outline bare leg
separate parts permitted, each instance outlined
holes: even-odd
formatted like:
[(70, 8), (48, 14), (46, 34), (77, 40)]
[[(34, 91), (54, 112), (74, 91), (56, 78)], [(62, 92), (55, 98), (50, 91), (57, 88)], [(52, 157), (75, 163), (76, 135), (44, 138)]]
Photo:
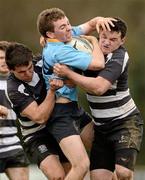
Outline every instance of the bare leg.
[(116, 177), (117, 175), (117, 180), (133, 180), (134, 172), (127, 168), (120, 165), (116, 165), (115, 167)]
[(95, 123), (91, 122), (85, 126), (82, 131), (80, 135), (83, 143), (87, 151), (90, 151), (92, 146), (92, 142), (94, 137), (94, 131), (93, 126), (94, 128), (94, 124)]
[(29, 180), (29, 171), (28, 167), (16, 167), (12, 168), (7, 168), (6, 170), (6, 174), (10, 180)]
[(58, 157), (55, 155), (49, 155), (51, 156), (47, 156), (40, 164), (40, 168), (45, 175), (49, 180), (64, 180), (65, 176), (65, 173), (63, 168), (60, 162)]
[(118, 180), (115, 170), (113, 176), (112, 180)]
[(112, 180), (113, 174), (111, 171), (104, 169), (99, 169), (95, 170), (92, 170), (91, 173), (91, 180)]
[(74, 135), (67, 137), (61, 140), (60, 142), (60, 146), (66, 156), (71, 164), (71, 168), (68, 174), (65, 179), (66, 180), (82, 180), (88, 171), (89, 169), (89, 159), (86, 151), (81, 139), (79, 135)]
[(64, 163), (62, 163), (62, 165), (64, 169), (66, 175), (67, 175), (71, 168), (71, 164), (68, 162)]

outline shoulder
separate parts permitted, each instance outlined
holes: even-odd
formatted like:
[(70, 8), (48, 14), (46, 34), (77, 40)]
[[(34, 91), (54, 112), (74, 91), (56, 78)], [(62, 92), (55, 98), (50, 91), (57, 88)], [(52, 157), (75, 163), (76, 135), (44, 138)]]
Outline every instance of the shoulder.
[(84, 34), (82, 26), (81, 25), (79, 26), (73, 26), (72, 29), (72, 35), (75, 36), (79, 36)]
[(105, 59), (106, 59), (106, 63), (111, 62), (116, 62), (121, 63), (122, 61), (122, 64), (125, 60), (127, 62), (129, 60), (129, 56), (128, 53), (125, 48), (121, 46), (122, 47), (120, 47), (116, 50), (111, 53), (108, 54)]
[(16, 77), (12, 74), (11, 73), (8, 77), (7, 82), (8, 91), (10, 89), (14, 89), (14, 90), (18, 88), (18, 87), (21, 83), (20, 80), (16, 79), (18, 78), (14, 78)]
[(122, 46), (119, 47), (119, 48), (112, 53), (112, 58), (125, 58), (125, 56), (128, 56), (129, 59), (129, 56), (127, 50)]

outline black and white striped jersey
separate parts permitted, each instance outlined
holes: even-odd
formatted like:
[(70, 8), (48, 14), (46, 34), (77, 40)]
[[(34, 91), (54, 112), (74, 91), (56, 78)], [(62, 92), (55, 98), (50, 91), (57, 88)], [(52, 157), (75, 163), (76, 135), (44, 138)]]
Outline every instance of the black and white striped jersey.
[(42, 61), (38, 61), (37, 63), (34, 63), (34, 71), (32, 81), (28, 83), (22, 81), (18, 79), (12, 74), (9, 76), (8, 81), (8, 86), (7, 91), (8, 89), (8, 95), (12, 104), (13, 108), (16, 113), (19, 120), (20, 126), (21, 128), (23, 141), (26, 142), (33, 138), (33, 137), (36, 133), (37, 132), (44, 128), (44, 125), (41, 125), (34, 122), (26, 117), (22, 117), (20, 114), (28, 105), (34, 101), (35, 101), (39, 104), (41, 104), (45, 98), (46, 94), (46, 89), (44, 81), (42, 74)]
[(113, 121), (118, 120), (118, 122), (124, 118), (134, 113), (138, 112), (138, 110), (130, 94), (130, 92), (128, 86), (128, 71), (129, 57), (127, 51), (122, 47), (119, 48), (112, 53), (111, 53), (106, 56), (106, 62), (105, 67), (103, 70), (95, 72), (96, 71), (86, 71), (84, 76), (95, 77), (99, 76), (104, 78), (111, 82), (112, 86), (108, 91), (101, 96), (98, 96), (87, 93), (87, 97), (92, 115), (94, 118), (94, 123), (97, 125), (101, 125), (112, 122)]
[(6, 118), (0, 117), (0, 158), (4, 158), (9, 157), (14, 155), (19, 151), (23, 148), (22, 147), (20, 143), (20, 140), (17, 135), (16, 117), (16, 115), (14, 111), (12, 110), (11, 105), (8, 99), (6, 91), (7, 87), (7, 77), (1, 76), (0, 77), (0, 105), (2, 105), (8, 108), (8, 115)]

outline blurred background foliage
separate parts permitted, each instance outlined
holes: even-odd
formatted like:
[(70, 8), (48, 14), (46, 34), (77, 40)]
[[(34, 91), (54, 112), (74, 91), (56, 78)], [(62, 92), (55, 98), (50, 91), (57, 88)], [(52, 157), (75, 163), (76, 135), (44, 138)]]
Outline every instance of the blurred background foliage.
[[(71, 24), (76, 25), (80, 24), (96, 16), (110, 16), (119, 17), (126, 21), (128, 25), (128, 32), (126, 42), (126, 46), (128, 50), (130, 57), (129, 82), (131, 93), (142, 114), (143, 118), (145, 119), (145, 79), (144, 81), (145, 73), (145, 10), (145, 0), (108, 0), (110, 1), (102, 0), (10, 0), (0, 0), (0, 40), (17, 41), (25, 44), (31, 48), (34, 53), (41, 52), (41, 48), (39, 44), (39, 34), (36, 27), (36, 22), (38, 14), (43, 10), (47, 8), (56, 7), (63, 9), (70, 20)], [(138, 160), (137, 164), (141, 165), (145, 163), (145, 144), (143, 139), (143, 144)], [(85, 96), (83, 91), (79, 89), (80, 98), (80, 102), (88, 111), (88, 107)]]

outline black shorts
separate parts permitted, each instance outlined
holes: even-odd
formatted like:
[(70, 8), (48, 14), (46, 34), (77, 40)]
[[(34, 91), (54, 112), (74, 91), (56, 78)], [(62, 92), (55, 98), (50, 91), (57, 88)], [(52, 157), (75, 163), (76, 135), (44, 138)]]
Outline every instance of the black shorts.
[(113, 172), (115, 168), (115, 164), (118, 164), (123, 166), (129, 169), (134, 170), (134, 168), (136, 161), (137, 153), (140, 149), (143, 133), (143, 126), (142, 121), (140, 115), (136, 115), (129, 117), (127, 120), (122, 122), (122, 123), (115, 126), (111, 129), (107, 130), (103, 130), (103, 127), (99, 127), (95, 126), (95, 138), (93, 142), (90, 158), (91, 165), (90, 168), (91, 170), (98, 169), (107, 169)]
[(32, 163), (37, 163), (38, 167), (40, 166), (41, 161), (43, 161), (47, 156), (52, 155), (58, 155), (61, 162), (68, 162), (67, 158), (65, 156), (59, 146), (59, 145), (52, 135), (50, 134), (46, 128), (44, 128), (35, 135), (31, 141), (24, 144), (24, 148), (27, 155), (27, 156)]
[(81, 108), (79, 108), (77, 102), (71, 102), (69, 103), (64, 104), (60, 103), (56, 103), (53, 111), (52, 116), (48, 121), (47, 126), (49, 132), (54, 136), (58, 143), (64, 138), (73, 135), (79, 135), (81, 131), (82, 128), (92, 121), (92, 118)]
[(15, 154), (15, 155), (4, 158), (0, 158), (0, 173), (4, 173), (7, 168), (12, 168), (23, 167), (27, 167), (29, 164), (28, 160), (24, 152), (25, 151), (20, 150), (20, 151)]

